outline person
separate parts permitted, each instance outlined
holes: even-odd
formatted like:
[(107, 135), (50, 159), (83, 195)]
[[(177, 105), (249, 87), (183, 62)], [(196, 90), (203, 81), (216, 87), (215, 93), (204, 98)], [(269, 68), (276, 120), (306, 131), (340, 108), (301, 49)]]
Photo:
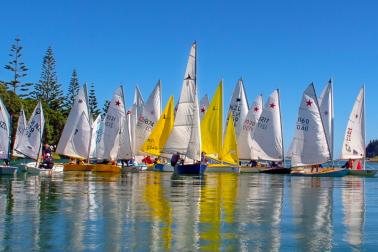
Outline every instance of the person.
[(358, 160), (357, 167), (356, 165), (356, 170), (362, 170), (361, 160)]
[(177, 153), (173, 154), (171, 158), (171, 166), (176, 166), (176, 165), (180, 159), (180, 155), (178, 151)]
[(316, 165), (312, 165), (311, 168), (311, 174), (315, 168), (316, 172), (319, 172), (319, 168), (322, 166), (319, 164), (314, 164)]
[(207, 163), (208, 161), (206, 157), (206, 153), (205, 152), (201, 152), (201, 163)]
[(161, 163), (160, 158), (161, 157), (156, 157), (154, 160), (154, 164), (158, 164)]
[(277, 168), (277, 163), (274, 161), (272, 161), (268, 164), (270, 164), (270, 168)]
[(42, 148), (42, 158), (45, 158), (48, 153), (51, 157), (51, 153), (52, 153), (49, 145), (46, 143)]
[(147, 156), (146, 157), (142, 159), (142, 162), (147, 165), (154, 163), (153, 162), (150, 156), (149, 155)]
[(54, 163), (53, 158), (52, 158), (50, 153), (46, 153), (43, 159), (43, 162), (41, 164), (41, 168), (50, 169), (52, 169), (54, 165)]
[(4, 159), (4, 162), (6, 166), (9, 166), (9, 162), (10, 164), (9, 159)]
[(252, 159), (251, 159), (247, 165), (247, 166), (256, 167), (257, 165), (257, 161)]

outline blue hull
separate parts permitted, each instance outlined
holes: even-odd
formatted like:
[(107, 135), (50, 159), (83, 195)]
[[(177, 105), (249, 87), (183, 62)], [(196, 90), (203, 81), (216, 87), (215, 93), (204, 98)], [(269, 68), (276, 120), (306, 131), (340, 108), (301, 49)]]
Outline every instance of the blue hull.
[(335, 170), (324, 172), (308, 173), (292, 172), (291, 175), (296, 176), (316, 177), (342, 177), (349, 174), (349, 170), (345, 169), (340, 169), (342, 170)]
[(174, 170), (176, 174), (185, 175), (200, 175), (204, 173), (207, 167), (207, 165), (203, 164), (185, 164), (183, 165), (176, 165), (174, 168)]
[(169, 164), (155, 164), (152, 170), (154, 171), (165, 172), (173, 172), (174, 170), (174, 168)]

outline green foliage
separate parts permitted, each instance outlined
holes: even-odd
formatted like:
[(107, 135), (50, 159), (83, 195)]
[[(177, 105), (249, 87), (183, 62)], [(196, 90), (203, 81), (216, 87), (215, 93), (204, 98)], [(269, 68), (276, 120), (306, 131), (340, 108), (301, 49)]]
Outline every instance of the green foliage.
[(110, 101), (109, 100), (105, 100), (104, 107), (103, 105), (102, 112), (102, 117), (105, 116), (108, 110), (110, 103)]
[(39, 82), (34, 85), (33, 98), (46, 102), (49, 107), (54, 110), (61, 110), (63, 103), (63, 92), (61, 86), (58, 82), (56, 73), (55, 68), (55, 63), (56, 63), (53, 52), (51, 46), (47, 50), (43, 60), (41, 75)]
[(366, 154), (368, 158), (370, 158), (378, 156), (378, 140), (371, 140), (367, 146), (366, 149)]
[(100, 113), (100, 110), (98, 108), (98, 104), (97, 99), (95, 93), (94, 85), (92, 82), (90, 87), (89, 94), (89, 105), (90, 111), (94, 119), (95, 120)]
[(9, 56), (11, 57), (10, 61), (4, 67), (5, 69), (10, 71), (12, 75), (12, 79), (9, 81), (3, 81), (3, 83), (9, 87), (15, 94), (19, 91), (23, 92), (19, 95), (22, 97), (25, 97), (29, 95), (29, 87), (34, 83), (25, 82), (21, 82), (21, 78), (26, 78), (28, 69), (24, 62), (22, 62), (21, 58), (22, 54), (21, 53), (23, 48), (20, 44), (21, 39), (19, 37), (15, 37), (15, 43), (11, 47)]
[(67, 113), (68, 114), (72, 106), (79, 91), (80, 87), (78, 78), (77, 71), (74, 69), (72, 73), (71, 78), (66, 97), (64, 107), (64, 109)]

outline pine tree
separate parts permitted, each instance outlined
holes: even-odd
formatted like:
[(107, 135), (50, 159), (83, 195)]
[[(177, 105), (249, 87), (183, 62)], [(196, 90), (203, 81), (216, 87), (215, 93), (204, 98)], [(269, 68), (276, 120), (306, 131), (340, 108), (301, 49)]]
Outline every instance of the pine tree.
[(92, 82), (90, 87), (89, 94), (89, 98), (88, 96), (89, 102), (89, 107), (92, 115), (94, 119), (100, 114), (100, 110), (98, 108), (98, 104), (97, 99), (95, 93), (94, 85)]
[(103, 111), (101, 116), (104, 117), (106, 114), (108, 110), (110, 103), (110, 101), (109, 100), (105, 100), (104, 107), (103, 105), (102, 111)]
[(49, 107), (54, 110), (60, 110), (63, 104), (63, 94), (61, 86), (58, 82), (55, 67), (56, 62), (53, 53), (51, 46), (47, 50), (43, 60), (41, 75), (39, 82), (34, 85), (34, 89), (33, 96), (36, 99), (41, 99), (47, 102)]
[(64, 106), (65, 110), (69, 111), (70, 110), (79, 91), (80, 87), (77, 72), (75, 68), (72, 73), (70, 83), (68, 88), (68, 92), (65, 100), (65, 104)]
[(21, 82), (21, 78), (27, 77), (27, 73), (28, 69), (24, 62), (22, 62), (21, 58), (22, 54), (21, 53), (23, 48), (20, 44), (21, 39), (19, 37), (15, 37), (15, 42), (11, 47), (9, 56), (11, 57), (11, 60), (3, 67), (8, 70), (12, 73), (12, 80), (3, 82), (8, 88), (16, 94), (18, 90), (24, 92), (18, 96), (23, 97), (30, 95), (27, 92), (29, 91), (29, 87), (34, 84), (33, 83), (25, 82), (26, 83)]

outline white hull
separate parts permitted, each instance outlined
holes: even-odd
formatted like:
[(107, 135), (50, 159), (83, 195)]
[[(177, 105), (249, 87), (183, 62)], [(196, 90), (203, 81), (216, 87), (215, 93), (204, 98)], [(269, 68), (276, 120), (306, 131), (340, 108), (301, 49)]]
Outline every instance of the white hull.
[(122, 172), (135, 172), (146, 171), (147, 169), (147, 165), (137, 165), (133, 166), (126, 166), (122, 167)]
[(33, 174), (47, 174), (59, 172), (63, 172), (64, 168), (63, 164), (54, 164), (53, 168), (52, 169), (48, 169), (40, 168), (36, 167), (36, 162), (31, 162), (24, 164), (24, 168), (25, 167), (27, 172)]

